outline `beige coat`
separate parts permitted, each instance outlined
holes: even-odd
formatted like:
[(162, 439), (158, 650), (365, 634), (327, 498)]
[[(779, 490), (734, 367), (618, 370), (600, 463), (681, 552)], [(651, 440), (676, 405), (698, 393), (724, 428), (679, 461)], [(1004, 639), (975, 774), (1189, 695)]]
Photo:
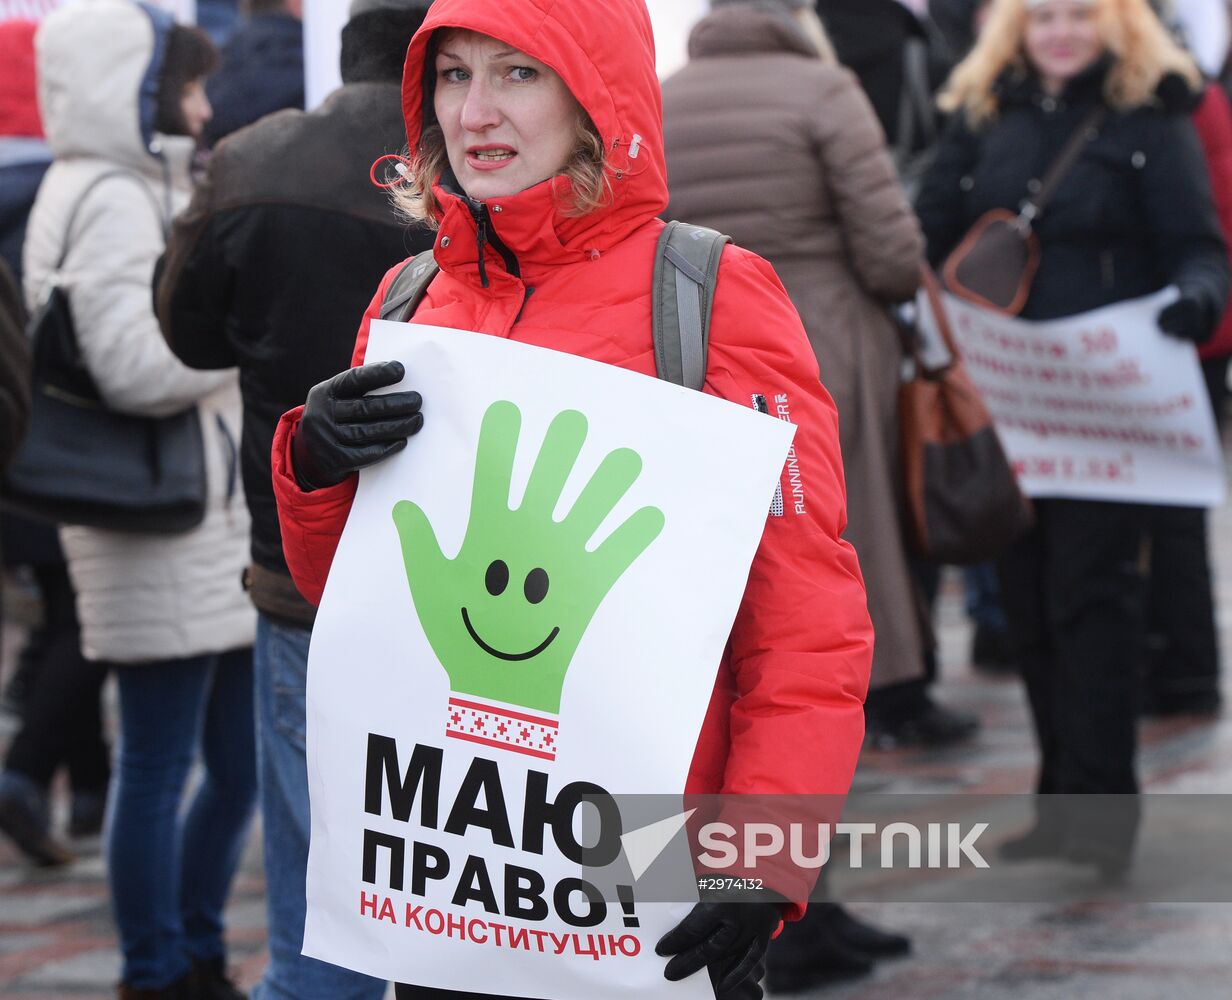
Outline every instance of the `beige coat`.
[(690, 64), (663, 83), (671, 217), (716, 228), (771, 261), (803, 319), (819, 363), (822, 380), (837, 404), (848, 497), (848, 539), (856, 548), (865, 577), (876, 642), (872, 676), (873, 688), (922, 676), (922, 617), (903, 542), (897, 437), (897, 398), (901, 350), (886, 306), (913, 297), (924, 246), (918, 224), (898, 184), (877, 119), (852, 73), (822, 61), (790, 16), (754, 6), (721, 7), (697, 25), (690, 39)]
[[(188, 201), (191, 139), (153, 134), (138, 99), (156, 50), (153, 21), (137, 4), (115, 0), (94, 0), (59, 8), (45, 19), (36, 37), (40, 108), (54, 161), (42, 183), (29, 222), (24, 250), (24, 277), (27, 305), (35, 309), (54, 280), (68, 290), (81, 352), (102, 395), (115, 411), (154, 416), (173, 414), (195, 404), (201, 417), (209, 494), (205, 522), (188, 533), (170, 536), (117, 533), (80, 527), (62, 528), (61, 536), (77, 598), (84, 652), (87, 658), (126, 663), (182, 658), (250, 646), (255, 633), (255, 614), (239, 582), (248, 558), (249, 517), (239, 481), (237, 459), (241, 412), (236, 371), (191, 371), (170, 354), (153, 314), (151, 279), (171, 213)], [(55, 274), (72, 210), (90, 192), (75, 220), (63, 269)], [(98, 179), (120, 168), (131, 178)]]

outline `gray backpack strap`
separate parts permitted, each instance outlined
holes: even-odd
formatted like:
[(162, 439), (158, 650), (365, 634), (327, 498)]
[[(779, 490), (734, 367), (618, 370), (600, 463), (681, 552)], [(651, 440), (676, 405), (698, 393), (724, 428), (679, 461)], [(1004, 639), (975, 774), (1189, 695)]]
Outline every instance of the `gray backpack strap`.
[(407, 261), (390, 284), (380, 309), (379, 319), (397, 322), (409, 321), (426, 292), (428, 287), (439, 271), (439, 267), (435, 262), (433, 249), (424, 251)]
[(653, 303), (652, 321), (657, 376), (661, 379), (695, 390), (702, 390), (706, 375), (710, 319), (721, 254), (729, 238), (713, 230), (674, 221), (668, 223), (660, 237), (656, 251), (652, 289)]

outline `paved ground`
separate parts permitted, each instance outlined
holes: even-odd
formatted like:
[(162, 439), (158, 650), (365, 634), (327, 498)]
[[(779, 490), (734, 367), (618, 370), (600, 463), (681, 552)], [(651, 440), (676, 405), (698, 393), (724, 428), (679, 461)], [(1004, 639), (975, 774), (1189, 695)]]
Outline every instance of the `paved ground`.
[[(1204, 1000), (1232, 996), (1232, 904), (913, 903), (860, 905), (852, 908), (877, 923), (912, 934), (914, 955), (880, 965), (871, 977), (815, 993), (836, 1000), (1075, 1000)], [(0, 996), (7, 1000), (65, 1000), (108, 996), (119, 972), (97, 844), (81, 844), (82, 860), (67, 870), (44, 874), (25, 867), (6, 843), (0, 843)], [(940, 604), (943, 675), (941, 698), (979, 713), (984, 729), (972, 744), (943, 753), (865, 755), (858, 781), (862, 787), (904, 791), (946, 789), (989, 792), (1021, 791), (1031, 786), (1034, 758), (1020, 684), (974, 673), (966, 662), (970, 633), (961, 613), (954, 581), (949, 581)], [(1232, 717), (1212, 721), (1184, 719), (1144, 724), (1143, 773), (1148, 790), (1228, 793), (1232, 788)], [(241, 984), (252, 984), (263, 966), (263, 887), (257, 851), (250, 849), (229, 910), (231, 954)], [(1232, 510), (1219, 511), (1214, 527), (1225, 652), (1232, 648)], [(0, 742), (12, 724), (0, 721)]]
[[(813, 994), (837, 1000), (1138, 1000), (1213, 1000), (1232, 996), (1232, 904), (1042, 903), (914, 903), (853, 906), (853, 910), (883, 926), (911, 934), (914, 948), (912, 957), (880, 963), (872, 976)], [(1016, 679), (996, 679), (973, 671), (969, 664), (970, 633), (952, 580), (939, 612), (944, 700), (978, 712), (984, 726), (972, 745), (924, 754), (864, 754), (857, 777), (857, 786), (898, 791), (953, 790), (988, 793), (1017, 792), (1032, 786), (1035, 758), (1022, 687)], [(1216, 720), (1182, 718), (1145, 722), (1140, 730), (1142, 787), (1149, 792), (1229, 794), (1232, 784), (1232, 713)], [(1216, 565), (1220, 636), (1225, 665), (1232, 650), (1232, 510), (1225, 506), (1212, 518), (1212, 554)], [(1041, 862), (1035, 870), (1041, 878), (1056, 877), (1056, 870)], [(1225, 669), (1224, 702), (1232, 706), (1232, 692)]]

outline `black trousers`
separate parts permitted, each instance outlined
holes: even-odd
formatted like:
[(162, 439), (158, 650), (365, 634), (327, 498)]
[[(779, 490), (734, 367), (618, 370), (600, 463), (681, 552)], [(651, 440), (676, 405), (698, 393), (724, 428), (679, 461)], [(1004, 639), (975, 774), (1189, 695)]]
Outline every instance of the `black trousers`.
[(67, 766), (74, 791), (105, 792), (110, 772), (109, 753), (102, 736), (100, 693), (106, 672), (101, 664), (86, 660), (81, 653), (75, 598), (64, 563), (33, 568), (43, 597), (44, 623), (33, 639), (36, 661), (29, 699), (22, 722), (5, 759), (5, 769), (20, 773), (43, 786), (49, 785), (57, 768)]
[[(1143, 542), (1148, 506), (1079, 500), (1047, 499), (1036, 501), (1037, 524), (1003, 556), (1000, 567), (1003, 597), (1010, 627), (1021, 653), (1022, 669), (1041, 758), (1037, 790), (1042, 794), (1107, 794), (1132, 797), (1138, 790), (1135, 766), (1139, 652), (1141, 645), (1144, 582)], [(1111, 825), (1121, 827), (1125, 847), (1132, 846), (1138, 803), (1131, 797)]]
[[(1151, 567), (1146, 616), (1145, 678), (1148, 693), (1157, 704), (1166, 705), (1170, 699), (1218, 695), (1220, 667), (1208, 546), (1208, 516), (1205, 508), (1154, 507), (1149, 516)], [(1227, 408), (1229, 357), (1203, 360), (1202, 368), (1217, 425), (1222, 429)]]
[(1165, 701), (1169, 696), (1217, 694), (1219, 689), (1219, 660), (1208, 546), (1206, 509), (1158, 506), (1150, 509), (1148, 525), (1151, 563), (1146, 616), (1146, 682), (1150, 692)]

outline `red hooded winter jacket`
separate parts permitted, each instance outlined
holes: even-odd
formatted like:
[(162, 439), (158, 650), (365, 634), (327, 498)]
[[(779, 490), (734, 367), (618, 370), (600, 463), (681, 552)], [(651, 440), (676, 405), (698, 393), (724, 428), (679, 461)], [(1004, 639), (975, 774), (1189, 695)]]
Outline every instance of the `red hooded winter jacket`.
[[(863, 737), (863, 710), (873, 639), (855, 550), (840, 538), (845, 525), (845, 502), (835, 406), (824, 389), (799, 317), (770, 266), (756, 255), (729, 245), (723, 255), (713, 311), (705, 391), (747, 407), (756, 393), (798, 425), (793, 472), (782, 476), (786, 512), (768, 518), (695, 751), (686, 791), (693, 793), (847, 793)], [(432, 31), (444, 27), (466, 28), (500, 39), (555, 69), (589, 114), (609, 153), (615, 195), (606, 207), (577, 219), (563, 215), (551, 181), (488, 204), (493, 230), (517, 258), (519, 275), (488, 245), (484, 258), (489, 287), (481, 287), (476, 222), (463, 201), (436, 189), (444, 209), (434, 255), (442, 269), (413, 318), (424, 324), (476, 331), (566, 352), (653, 376), (650, 276), (667, 196), (660, 99), (650, 22), (643, 0), (438, 0), (408, 49), (402, 98), (410, 146), (415, 149), (421, 135), (425, 56)], [(284, 415), (273, 444), (273, 473), (288, 567), (305, 598), (318, 603), (354, 493), (356, 477), (335, 487), (303, 494), (292, 476), (289, 447), (301, 410)], [(363, 363), (370, 319), (374, 318), (396, 268), (383, 279), (359, 328), (353, 363)], [(808, 886), (781, 887), (800, 901)]]

